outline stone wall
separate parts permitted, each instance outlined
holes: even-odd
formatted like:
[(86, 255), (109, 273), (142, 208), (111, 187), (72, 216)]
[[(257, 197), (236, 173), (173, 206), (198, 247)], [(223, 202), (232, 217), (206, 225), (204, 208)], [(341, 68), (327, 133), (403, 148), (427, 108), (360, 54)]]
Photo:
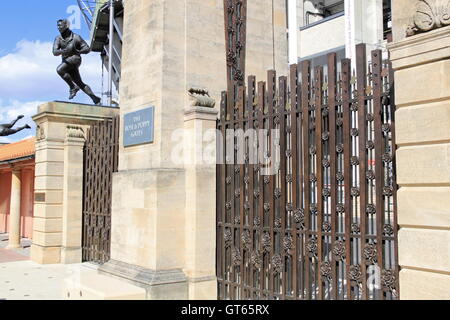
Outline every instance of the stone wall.
[(397, 180), (400, 187), (398, 194), (399, 249), (400, 281), (400, 299), (450, 299), (450, 75), (450, 26), (419, 34), (406, 38), (406, 30), (414, 10), (411, 0), (404, 1), (394, 1), (394, 43), (389, 47), (395, 72), (396, 114)]
[[(121, 95), (120, 99), (122, 114), (138, 110), (150, 104), (155, 105), (155, 143), (146, 147), (122, 149), (120, 155), (120, 169), (140, 169), (150, 167), (178, 167), (167, 158), (174, 146), (170, 139), (174, 128), (181, 128), (183, 124), (183, 109), (188, 103), (187, 90), (191, 87), (207, 87), (216, 102), (216, 109), (220, 101), (220, 92), (226, 89), (226, 64), (224, 20), (223, 13), (223, 0), (193, 0), (185, 1), (161, 0), (147, 1), (127, 0), (125, 4), (124, 31), (122, 62)], [(272, 18), (272, 0), (248, 1), (247, 52), (246, 75), (257, 75), (258, 81), (265, 80), (267, 69), (276, 68), (279, 75), (288, 75), (288, 59), (286, 29), (285, 0), (275, 0), (273, 19)], [(272, 20), (274, 27), (274, 39), (272, 33)]]

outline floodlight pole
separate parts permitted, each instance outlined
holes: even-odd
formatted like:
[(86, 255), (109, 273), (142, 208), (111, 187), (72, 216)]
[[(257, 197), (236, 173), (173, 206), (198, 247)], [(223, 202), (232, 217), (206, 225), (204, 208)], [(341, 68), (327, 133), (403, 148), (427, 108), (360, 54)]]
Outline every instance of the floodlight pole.
[(108, 52), (109, 50), (108, 69), (108, 91), (109, 105), (112, 106), (112, 69), (113, 49), (114, 25), (114, 0), (110, 0), (110, 9), (109, 30), (109, 47)]

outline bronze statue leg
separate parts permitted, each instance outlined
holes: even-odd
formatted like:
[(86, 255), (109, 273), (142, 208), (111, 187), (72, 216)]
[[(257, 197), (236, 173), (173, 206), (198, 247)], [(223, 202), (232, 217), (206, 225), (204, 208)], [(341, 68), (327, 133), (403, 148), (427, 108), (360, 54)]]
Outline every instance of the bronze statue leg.
[(0, 130), (3, 129), (8, 129), (13, 127), (17, 122), (18, 121), (23, 118), (25, 117), (22, 115), (19, 116), (14, 120), (10, 123), (8, 124), (0, 124)]
[(79, 71), (78, 67), (74, 67), (69, 73), (74, 83), (84, 92), (93, 100), (94, 104), (97, 104), (102, 100), (94, 94), (91, 88), (82, 81)]
[(29, 125), (25, 125), (21, 127), (15, 129), (7, 128), (3, 130), (0, 130), (0, 136), (8, 136), (19, 132), (25, 129), (31, 129), (31, 127)]
[(70, 71), (73, 67), (64, 62), (60, 64), (57, 69), (57, 72), (60, 76), (69, 86), (71, 90), (75, 88), (75, 85), (72, 78), (70, 74)]

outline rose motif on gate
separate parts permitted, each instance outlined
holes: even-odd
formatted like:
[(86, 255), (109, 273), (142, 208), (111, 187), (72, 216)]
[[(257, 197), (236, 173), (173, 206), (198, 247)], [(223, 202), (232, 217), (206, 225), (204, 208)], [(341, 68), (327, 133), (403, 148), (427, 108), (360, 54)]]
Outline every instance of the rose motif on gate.
[(377, 262), (377, 250), (376, 245), (371, 243), (367, 243), (364, 248), (363, 251), (363, 255), (366, 261), (366, 264), (376, 264)]
[(264, 232), (261, 242), (264, 252), (270, 252), (271, 246), (271, 237), (269, 233), (268, 232)]
[(381, 276), (381, 283), (383, 288), (387, 289), (394, 294), (395, 294), (396, 290), (396, 278), (395, 271), (393, 270), (383, 270)]
[(393, 195), (394, 190), (393, 187), (387, 186), (383, 188), (383, 195), (388, 197)]
[(276, 229), (280, 229), (282, 227), (282, 223), (281, 218), (276, 218), (274, 222), (274, 228)]
[(293, 239), (291, 234), (286, 234), (284, 238), (283, 239), (283, 249), (285, 250), (286, 254), (291, 255), (291, 251), (293, 248)]
[(374, 180), (375, 178), (375, 174), (373, 170), (368, 170), (366, 173), (366, 178), (369, 180)]
[(338, 260), (344, 261), (346, 253), (345, 252), (345, 243), (341, 240), (336, 240), (333, 247), (333, 253), (337, 261)]
[(223, 237), (224, 237), (225, 246), (228, 247), (230, 246), (232, 239), (232, 233), (231, 229), (227, 228), (225, 228)]
[(317, 239), (314, 237), (309, 239), (306, 245), (306, 248), (310, 257), (315, 257), (317, 256), (317, 252), (318, 248)]
[(329, 281), (333, 280), (332, 279), (332, 274), (331, 276), (332, 270), (332, 268), (330, 262), (326, 261), (323, 261), (320, 267), (320, 271), (323, 278)]
[(251, 255), (250, 261), (253, 266), (258, 269), (261, 268), (261, 259), (259, 251), (253, 251)]
[(244, 231), (241, 237), (242, 244), (243, 248), (247, 249), (248, 251), (251, 247), (251, 238), (250, 233), (247, 229), (246, 231)]
[(322, 228), (323, 232), (330, 232), (332, 228), (331, 224), (328, 222), (324, 222)]
[(304, 221), (304, 210), (302, 209), (296, 209), (294, 213), (294, 219), (297, 224), (301, 224), (303, 227)]
[(419, 0), (416, 4), (416, 10), (413, 16), (413, 20), (411, 24), (407, 27), (406, 34), (407, 37), (412, 36), (418, 33), (425, 32), (435, 29), (450, 25), (450, 0)]
[(282, 193), (281, 189), (280, 188), (276, 188), (274, 192), (274, 197), (277, 199), (281, 197)]
[(255, 227), (259, 227), (261, 222), (260, 219), (260, 217), (259, 216), (255, 216), (254, 219), (253, 223)]
[(238, 248), (233, 248), (232, 253), (232, 264), (235, 266), (240, 266), (242, 259), (241, 261), (241, 256), (240, 252)]
[(353, 137), (357, 137), (359, 134), (359, 130), (355, 128), (352, 128), (351, 130), (351, 134)]
[(359, 188), (354, 187), (352, 188), (351, 189), (351, 194), (353, 197), (357, 197), (360, 195), (360, 191)]
[(383, 233), (387, 236), (392, 236), (394, 234), (394, 230), (392, 226), (389, 224), (385, 224), (383, 228)]
[(336, 212), (339, 213), (344, 213), (345, 211), (345, 206), (342, 204), (338, 204), (336, 207)]
[(358, 265), (351, 265), (349, 269), (349, 276), (350, 280), (355, 282), (360, 283), (362, 279), (362, 271), (360, 266)]
[(271, 260), (272, 267), (272, 271), (274, 274), (278, 274), (282, 272), (283, 270), (283, 263), (281, 255), (277, 254), (273, 256)]
[(351, 225), (351, 229), (352, 233), (356, 234), (360, 233), (360, 228), (358, 224), (356, 223), (352, 223)]

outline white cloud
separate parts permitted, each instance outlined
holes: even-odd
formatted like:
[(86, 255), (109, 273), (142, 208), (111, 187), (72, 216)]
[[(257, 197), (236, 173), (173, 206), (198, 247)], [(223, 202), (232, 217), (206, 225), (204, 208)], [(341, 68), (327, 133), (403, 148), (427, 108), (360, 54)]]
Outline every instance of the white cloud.
[[(61, 63), (61, 58), (52, 56), (52, 42), (46, 42), (22, 40), (16, 44), (15, 52), (0, 56), (0, 100), (10, 99), (23, 101), (46, 100), (67, 100), (68, 96), (68, 87), (58, 75), (56, 71), (57, 66)], [(92, 87), (93, 91), (100, 95), (101, 89), (101, 76), (102, 66), (100, 57), (98, 53), (91, 53), (83, 56), (83, 63), (80, 70), (84, 82), (88, 84)], [(80, 91), (75, 101), (80, 102), (89, 102), (90, 100)]]

